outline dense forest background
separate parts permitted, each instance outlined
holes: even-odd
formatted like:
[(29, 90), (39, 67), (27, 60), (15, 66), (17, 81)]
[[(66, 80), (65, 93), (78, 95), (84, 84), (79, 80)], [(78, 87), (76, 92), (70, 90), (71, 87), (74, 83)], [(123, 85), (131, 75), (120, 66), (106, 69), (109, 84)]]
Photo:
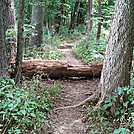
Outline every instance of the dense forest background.
[[(81, 41), (81, 45), (84, 41), (83, 45), (78, 46), (74, 48), (74, 50), (77, 54), (80, 57), (87, 62), (91, 63), (94, 53), (96, 53), (94, 58), (99, 58), (97, 59), (103, 60), (103, 52), (91, 52), (90, 56), (88, 51), (93, 51), (92, 48), (96, 46), (97, 51), (104, 51), (107, 42), (109, 26), (114, 8), (114, 1), (109, 2), (105, 1), (101, 1), (101, 5), (98, 4), (98, 1), (93, 1), (95, 2), (89, 1), (66, 1), (62, 0), (64, 1), (53, 1), (39, 2), (41, 3), (30, 1), (26, 1), (25, 8), (24, 25), (24, 29), (25, 33), (24, 32), (25, 44), (25, 51), (24, 55), (25, 59), (35, 58), (54, 59), (59, 59), (64, 57), (58, 53), (60, 52), (56, 52), (59, 43), (65, 40), (70, 42), (71, 41), (84, 37)], [(44, 54), (38, 54), (40, 53), (35, 50), (34, 55), (32, 53), (34, 52), (26, 52), (27, 47), (35, 46), (32, 49), (36, 49), (36, 47), (43, 46), (39, 49), (44, 49)], [(39, 39), (35, 39), (34, 34), (38, 33), (39, 31), (39, 36), (35, 37)], [(16, 10), (18, 5), (17, 1), (15, 4)], [(87, 9), (92, 5), (92, 7), (91, 11)], [(38, 25), (36, 24), (39, 19), (41, 21)], [(90, 24), (92, 30), (93, 31), (89, 30)], [(98, 6), (100, 6), (100, 7), (100, 11), (98, 10)], [(40, 40), (38, 45), (37, 40)], [(80, 49), (82, 49), (82, 52), (79, 52)], [(92, 45), (95, 44), (99, 44), (95, 46)], [(41, 13), (41, 10), (43, 10), (43, 13)], [(89, 38), (89, 32), (91, 36)], [(100, 36), (98, 38), (98, 35), (102, 35)], [(34, 39), (31, 37), (33, 35)], [(49, 53), (53, 53), (54, 54), (49, 54)], [(31, 33), (31, 29), (32, 27), (32, 31)], [(80, 48), (78, 47), (83, 46)], [(46, 48), (47, 51), (45, 51)], [(33, 7), (33, 12), (32, 10)]]

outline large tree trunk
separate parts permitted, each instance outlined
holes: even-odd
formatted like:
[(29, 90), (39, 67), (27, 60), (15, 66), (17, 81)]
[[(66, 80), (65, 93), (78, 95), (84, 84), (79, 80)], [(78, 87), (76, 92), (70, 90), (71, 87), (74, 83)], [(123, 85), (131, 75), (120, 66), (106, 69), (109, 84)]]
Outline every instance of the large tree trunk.
[(24, 33), (24, 6), (25, 0), (21, 0), (19, 1), (18, 14), (18, 26), (17, 41), (17, 54), (16, 61), (15, 76), (15, 82), (17, 85), (20, 81), (21, 75), (21, 67), (23, 55), (23, 51), (24, 39), (23, 35)]
[(40, 46), (42, 42), (43, 32), (43, 25), (44, 15), (43, 8), (39, 3), (44, 1), (42, 0), (38, 0), (38, 3), (35, 3), (37, 4), (33, 6), (32, 11), (32, 16), (31, 25), (34, 25), (35, 27), (36, 28), (31, 31), (32, 33), (32, 35), (31, 35), (29, 44), (30, 46), (31, 47), (35, 45), (38, 47)]
[(92, 15), (92, 6), (93, 2), (92, 4), (93, 1), (92, 0), (88, 0), (88, 4), (87, 13), (87, 24), (86, 33), (89, 34), (91, 32), (92, 26), (91, 13)]
[(104, 99), (109, 98), (107, 97), (113, 96), (117, 97), (118, 96), (117, 91), (118, 86), (122, 87), (130, 84), (130, 73), (132, 60), (132, 56), (134, 41), (134, 24), (133, 26), (134, 20), (134, 4), (133, 0), (117, 0), (116, 2), (115, 9), (115, 13), (111, 27), (108, 45), (106, 49), (106, 56), (104, 62), (101, 78), (99, 86), (99, 88), (101, 92), (101, 96), (100, 103), (104, 101)]
[(8, 73), (8, 60), (7, 56), (6, 41), (6, 33), (8, 21), (8, 4), (5, 0), (1, 0), (0, 5), (0, 76), (6, 76), (8, 75), (7, 71)]

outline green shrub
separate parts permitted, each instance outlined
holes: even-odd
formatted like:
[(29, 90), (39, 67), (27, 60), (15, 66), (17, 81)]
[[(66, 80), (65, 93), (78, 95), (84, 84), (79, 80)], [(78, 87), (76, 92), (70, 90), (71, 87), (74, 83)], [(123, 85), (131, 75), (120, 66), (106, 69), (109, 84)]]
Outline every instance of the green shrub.
[(91, 34), (84, 37), (77, 43), (75, 45), (73, 49), (74, 53), (86, 63), (90, 64), (93, 61), (103, 61), (104, 57), (105, 46), (106, 46), (107, 41), (107, 37), (106, 37), (102, 35), (99, 41), (96, 40), (96, 34), (97, 33), (93, 32)]
[(69, 26), (63, 26), (61, 27), (58, 35), (59, 35), (60, 39), (60, 40), (64, 41), (65, 40), (67, 42), (72, 42), (79, 39), (83, 37), (83, 33), (84, 35), (86, 30), (84, 25), (81, 25), (77, 26), (74, 30), (73, 29), (71, 33), (68, 32)]
[[(114, 103), (116, 103), (116, 99), (114, 96), (105, 100), (103, 106), (101, 107), (96, 111), (92, 112), (91, 107), (90, 110), (88, 113), (88, 128), (92, 133), (97, 131), (97, 133), (103, 133), (110, 134), (108, 133), (119, 134), (127, 134), (131, 133), (132, 130), (133, 132), (134, 124), (134, 113), (133, 109), (134, 101), (134, 78), (132, 78), (131, 82), (131, 86), (127, 87), (118, 87), (118, 96), (121, 101), (123, 102), (116, 104), (116, 108), (114, 109), (114, 113), (109, 110), (113, 104)], [(125, 99), (125, 100), (123, 99), (124, 97)], [(93, 110), (93, 107), (92, 108)]]
[[(59, 89), (59, 86), (53, 85), (55, 86), (47, 87), (46, 85), (40, 84), (39, 80), (37, 79), (34, 80), (26, 83), (23, 83), (23, 86), (20, 88), (15, 86), (14, 80), (12, 79), (6, 79), (0, 78), (0, 130), (2, 133), (6, 133), (10, 134), (13, 133), (17, 134), (24, 133), (28, 133), (28, 131), (32, 131), (35, 132), (40, 129), (43, 124), (47, 124), (47, 118), (46, 120), (49, 111), (52, 107), (52, 105), (49, 100), (49, 96), (53, 92), (56, 94), (55, 92)], [(49, 93), (50, 89), (52, 89), (50, 94)]]

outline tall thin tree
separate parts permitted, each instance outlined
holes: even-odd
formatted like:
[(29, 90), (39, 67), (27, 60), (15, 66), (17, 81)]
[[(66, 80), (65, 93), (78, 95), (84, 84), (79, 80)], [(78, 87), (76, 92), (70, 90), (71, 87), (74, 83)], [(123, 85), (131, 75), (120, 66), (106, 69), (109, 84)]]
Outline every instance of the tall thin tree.
[(0, 5), (0, 76), (8, 76), (8, 59), (7, 54), (6, 39), (6, 33), (8, 22), (8, 2), (4, 0), (1, 0)]
[(97, 34), (97, 40), (101, 39), (100, 38), (101, 31), (102, 19), (102, 15), (101, 6), (102, 0), (98, 0), (98, 21)]
[(18, 26), (17, 41), (17, 54), (16, 61), (15, 76), (15, 83), (18, 84), (19, 84), (21, 76), (21, 67), (23, 55), (23, 51), (24, 39), (23, 35), (24, 33), (24, 6), (25, 0), (19, 0), (18, 15)]
[(86, 33), (89, 34), (91, 32), (92, 26), (91, 13), (92, 15), (92, 6), (93, 2), (92, 4), (93, 1), (92, 0), (88, 0), (87, 14), (87, 24)]
[(14, 60), (14, 58), (16, 54), (16, 50), (17, 46), (16, 45), (17, 39), (16, 35), (17, 36), (16, 30), (16, 26), (15, 11), (14, 4), (14, 0), (8, 0), (8, 5), (9, 3), (8, 8), (9, 6), (8, 11), (8, 16), (9, 14), (8, 18), (8, 22), (7, 29), (10, 33), (11, 32), (15, 34), (9, 34), (9, 35), (6, 39), (6, 43), (8, 54), (8, 60), (11, 61), (9, 60)]
[(32, 30), (32, 34), (34, 35), (31, 35), (29, 43), (30, 47), (34, 46), (34, 45), (38, 47), (41, 45), (43, 37), (43, 28), (44, 24), (43, 26), (44, 22), (43, 24), (44, 19), (44, 15), (43, 6), (40, 4), (45, 1), (43, 0), (38, 0), (36, 4), (33, 6), (32, 10), (32, 14), (31, 25), (34, 25), (35, 27), (36, 28)]
[(69, 33), (72, 29), (72, 32), (76, 26), (76, 21), (77, 23), (78, 16), (80, 5), (80, 0), (79, 0), (75, 2), (74, 10), (72, 14), (71, 15), (71, 20), (69, 29)]

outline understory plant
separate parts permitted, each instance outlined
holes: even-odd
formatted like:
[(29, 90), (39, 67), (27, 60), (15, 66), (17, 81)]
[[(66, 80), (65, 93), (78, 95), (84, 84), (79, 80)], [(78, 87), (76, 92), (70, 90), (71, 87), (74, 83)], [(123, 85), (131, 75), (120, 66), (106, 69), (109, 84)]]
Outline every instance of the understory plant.
[(63, 26), (61, 27), (59, 32), (58, 35), (61, 41), (72, 42), (76, 40), (78, 40), (84, 36), (82, 35), (85, 35), (86, 28), (85, 25), (78, 25), (74, 30), (70, 31), (70, 34), (68, 31), (69, 26)]
[(96, 40), (96, 32), (93, 30), (91, 34), (85, 36), (78, 42), (74, 45), (73, 49), (74, 53), (86, 63), (89, 64), (93, 61), (102, 61), (104, 60), (104, 56), (105, 48), (107, 41), (108, 37), (107, 39), (107, 35), (101, 35), (101, 38), (98, 40)]
[[(91, 134), (128, 134), (132, 133), (134, 130), (134, 106), (133, 108), (134, 102), (134, 78), (132, 78), (131, 82), (131, 86), (123, 87), (118, 87), (118, 96), (121, 101), (122, 99), (122, 103), (121, 104), (117, 104), (114, 110), (114, 112), (112, 112), (108, 109), (110, 109), (112, 105), (116, 103), (116, 99), (113, 95), (112, 97), (105, 100), (102, 106), (98, 108), (98, 110), (93, 112), (93, 107), (91, 108), (90, 109), (88, 113), (88, 130), (90, 133)], [(124, 98), (126, 99), (123, 99)]]
[(65, 56), (61, 53), (59, 49), (60, 41), (58, 38), (59, 37), (53, 37), (50, 35), (46, 35), (48, 36), (44, 36), (44, 40), (42, 45), (39, 47), (33, 46), (32, 48), (26, 47), (25, 50), (24, 59), (34, 59), (47, 60), (45, 59), (50, 60), (61, 60), (65, 59)]
[(53, 92), (55, 94), (57, 93), (59, 88), (60, 88), (59, 85), (54, 84), (50, 86), (51, 85), (48, 86), (44, 84), (40, 84), (39, 80), (37, 79), (31, 80), (33, 81), (26, 82), (22, 84), (22, 87), (16, 87), (13, 79), (5, 78), (0, 78), (0, 132), (4, 134), (6, 133), (11, 134), (15, 133), (16, 134), (24, 133), (24, 134), (32, 132), (33, 133), (38, 133), (44, 124), (44, 126), (48, 126), (48, 116), (49, 110), (53, 107), (50, 101), (50, 95), (52, 96)]

